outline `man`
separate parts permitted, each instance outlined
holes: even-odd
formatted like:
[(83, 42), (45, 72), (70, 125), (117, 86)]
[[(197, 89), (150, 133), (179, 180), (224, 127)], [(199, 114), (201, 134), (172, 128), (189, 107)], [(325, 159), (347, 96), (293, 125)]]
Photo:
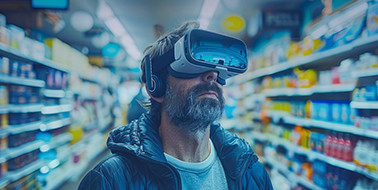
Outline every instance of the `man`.
[[(187, 22), (177, 29), (162, 37), (150, 46), (146, 48), (145, 57), (142, 62), (142, 81), (146, 83), (147, 92), (150, 96), (149, 114), (144, 114), (137, 120), (132, 121), (129, 125), (114, 129), (110, 134), (107, 144), (113, 155), (104, 160), (88, 173), (81, 183), (78, 189), (215, 189), (272, 189), (271, 183), (268, 174), (246, 141), (227, 131), (214, 122), (222, 116), (224, 105), (224, 100), (221, 87), (222, 79), (219, 75), (224, 75), (224, 69), (208, 69), (203, 72), (181, 78), (172, 71), (172, 65), (164, 55), (175, 47), (177, 52), (176, 42), (192, 29), (198, 28), (198, 24), (194, 22)], [(155, 92), (156, 88), (161, 92)], [(223, 61), (219, 62), (226, 65)]]

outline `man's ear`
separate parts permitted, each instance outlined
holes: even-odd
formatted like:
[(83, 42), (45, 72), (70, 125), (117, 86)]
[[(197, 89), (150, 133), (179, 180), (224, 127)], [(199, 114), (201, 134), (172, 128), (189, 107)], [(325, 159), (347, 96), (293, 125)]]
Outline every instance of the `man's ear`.
[(162, 103), (164, 99), (164, 96), (158, 98), (153, 96), (152, 96), (147, 87), (147, 85), (144, 85), (144, 86), (146, 90), (146, 91), (151, 98), (157, 102)]

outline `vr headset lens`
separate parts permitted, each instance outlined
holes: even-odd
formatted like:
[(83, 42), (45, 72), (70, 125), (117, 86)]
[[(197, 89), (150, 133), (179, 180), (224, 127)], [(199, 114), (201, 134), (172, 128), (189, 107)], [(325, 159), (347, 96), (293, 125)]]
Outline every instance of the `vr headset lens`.
[(241, 41), (237, 39), (229, 37), (200, 30), (194, 30), (190, 32), (189, 41), (189, 47), (192, 58), (196, 61), (208, 64), (224, 67), (229, 67), (242, 70), (245, 70), (247, 66), (247, 55), (246, 48), (245, 44)]

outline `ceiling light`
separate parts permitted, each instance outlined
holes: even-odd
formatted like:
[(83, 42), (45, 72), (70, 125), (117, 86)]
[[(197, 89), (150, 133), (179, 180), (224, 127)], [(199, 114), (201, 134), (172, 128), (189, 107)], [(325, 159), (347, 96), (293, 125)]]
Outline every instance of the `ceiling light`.
[(112, 17), (108, 19), (105, 22), (106, 25), (111, 31), (115, 36), (121, 36), (125, 33), (126, 33), (125, 29), (124, 28), (118, 19), (114, 17)]
[(92, 44), (97, 48), (101, 49), (102, 48), (109, 43), (110, 39), (110, 34), (106, 32), (104, 32), (98, 35), (93, 36), (91, 39)]
[(108, 5), (104, 0), (100, 0), (99, 3), (98, 7), (96, 12), (98, 17), (102, 19), (105, 19), (110, 17), (114, 17), (113, 11), (111, 9)]
[(207, 28), (210, 21), (214, 14), (217, 7), (219, 3), (219, 0), (205, 0), (202, 6), (200, 14), (198, 20), (200, 22), (200, 26), (202, 29), (206, 29)]
[(84, 32), (92, 28), (94, 21), (91, 15), (88, 13), (84, 11), (78, 11), (74, 13), (73, 13), (70, 20), (71, 24), (73, 28), (80, 32)]
[(124, 35), (121, 39), (121, 43), (125, 48), (129, 55), (133, 57), (135, 60), (139, 60), (140, 56), (141, 58), (141, 54), (140, 52), (133, 41), (129, 35)]
[(121, 23), (115, 16), (112, 10), (107, 4), (104, 0), (100, 0), (99, 5), (97, 12), (98, 16), (103, 19), (104, 19), (105, 24), (110, 31), (117, 37), (121, 38), (121, 44), (126, 50), (128, 54), (136, 60), (139, 60), (141, 56), (140, 52), (136, 46), (133, 40), (129, 35), (126, 30)]

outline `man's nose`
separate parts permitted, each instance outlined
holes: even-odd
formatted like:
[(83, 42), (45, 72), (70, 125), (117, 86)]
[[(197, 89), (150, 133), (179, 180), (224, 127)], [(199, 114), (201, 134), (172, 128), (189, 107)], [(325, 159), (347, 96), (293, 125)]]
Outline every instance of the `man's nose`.
[(201, 76), (203, 81), (208, 82), (213, 81), (211, 80), (216, 81), (218, 76), (218, 72), (216, 71), (209, 71), (202, 73), (202, 75)]

